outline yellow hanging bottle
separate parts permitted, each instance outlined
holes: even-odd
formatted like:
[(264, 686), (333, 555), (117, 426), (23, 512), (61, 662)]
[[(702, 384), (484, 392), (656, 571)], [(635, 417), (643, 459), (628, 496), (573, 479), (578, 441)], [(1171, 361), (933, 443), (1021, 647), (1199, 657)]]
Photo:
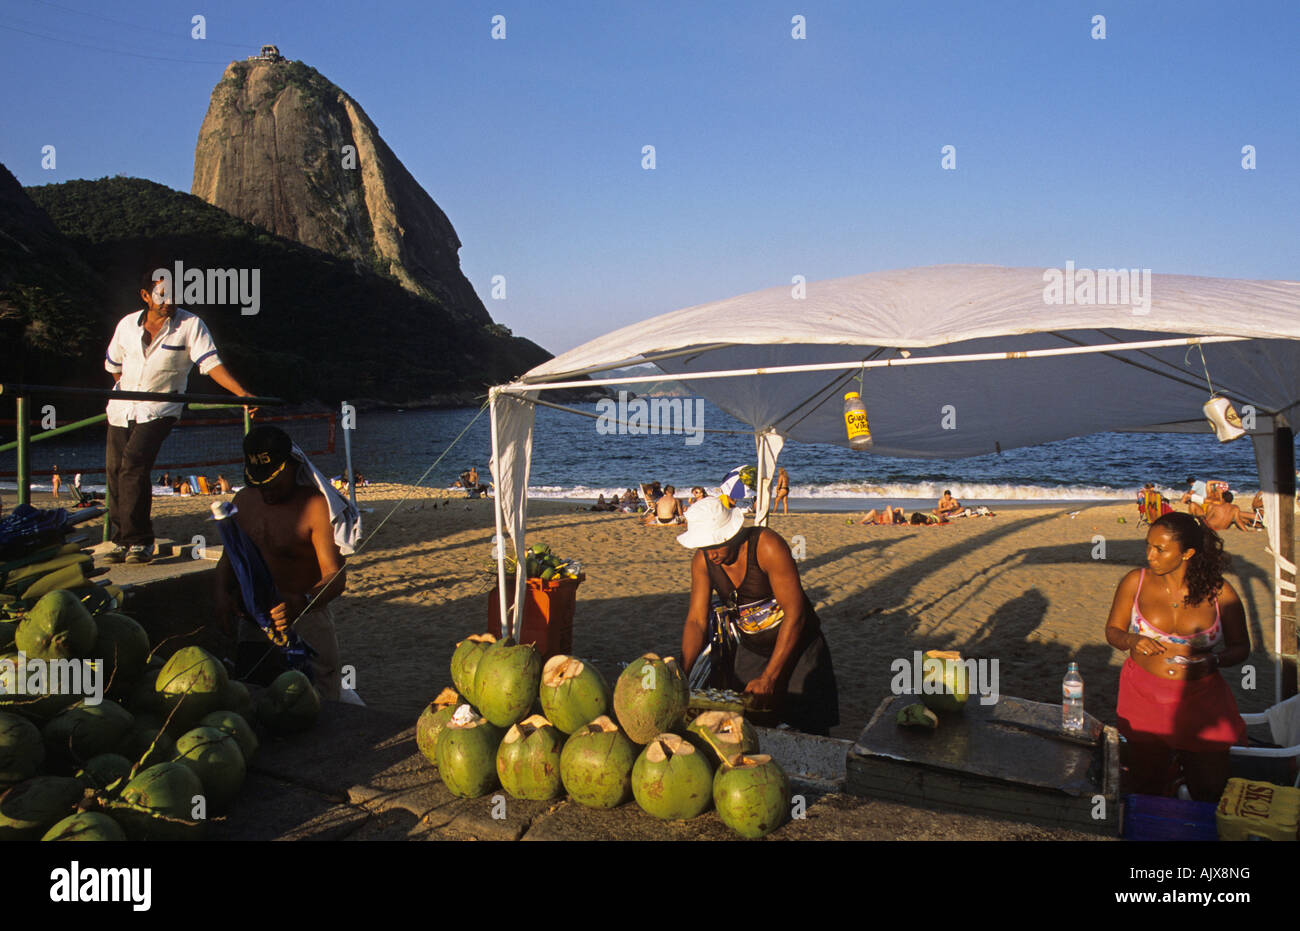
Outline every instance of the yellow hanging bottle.
[(844, 397), (844, 416), (850, 447), (855, 450), (863, 450), (871, 448), (873, 444), (868, 421), (865, 405), (858, 392), (849, 392)]

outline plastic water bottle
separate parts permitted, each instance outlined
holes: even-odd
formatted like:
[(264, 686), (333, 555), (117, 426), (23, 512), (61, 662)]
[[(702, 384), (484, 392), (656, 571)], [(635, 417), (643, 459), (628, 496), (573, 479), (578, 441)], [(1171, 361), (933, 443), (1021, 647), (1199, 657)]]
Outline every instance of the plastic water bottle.
[(1071, 662), (1063, 681), (1062, 692), (1063, 698), (1062, 725), (1065, 730), (1082, 730), (1084, 721), (1084, 684), (1076, 662)]
[(871, 436), (865, 405), (858, 392), (850, 392), (844, 395), (844, 414), (847, 434), (852, 450), (863, 450), (871, 448), (873, 444), (873, 440)]

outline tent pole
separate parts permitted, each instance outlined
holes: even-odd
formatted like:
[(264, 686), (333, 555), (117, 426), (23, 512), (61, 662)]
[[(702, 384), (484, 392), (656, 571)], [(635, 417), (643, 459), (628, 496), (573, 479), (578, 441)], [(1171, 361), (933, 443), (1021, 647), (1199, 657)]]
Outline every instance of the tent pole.
[(755, 526), (767, 527), (770, 507), (770, 499), (769, 476), (765, 474), (764, 447), (763, 432), (754, 432), (756, 448)]
[(1277, 649), (1281, 663), (1280, 677), (1281, 699), (1297, 695), (1297, 631), (1296, 627), (1295, 506), (1296, 485), (1295, 476), (1294, 432), (1280, 415), (1275, 418), (1275, 490), (1278, 496), (1278, 541), (1275, 577), (1275, 597), (1278, 607), (1280, 622), (1280, 635)]
[[(667, 373), (675, 380), (682, 381), (827, 371), (842, 371), (875, 368), (1039, 358), (1099, 353), (1107, 354), (1156, 348), (1178, 347), (1249, 341), (1252, 337), (1207, 336), (1203, 337), (1183, 337), (1135, 342), (1077, 346), (1049, 349), (1004, 351), (942, 356), (910, 356), (882, 360), (789, 365), (701, 372)], [(626, 376), (588, 380), (526, 383), (516, 382), (501, 388), (514, 393), (573, 388), (585, 389), (616, 384), (630, 384), (647, 381), (644, 374), (638, 376)], [(567, 377), (566, 372), (555, 377)]]
[[(496, 538), (499, 610), (503, 637), (510, 634), (510, 621), (507, 614), (506, 580), (505, 563), (506, 540), (504, 534), (504, 516), (502, 506), (502, 484), (501, 477), (497, 475), (497, 487), (493, 499)], [(492, 462), (499, 467), (501, 461), (499, 448), (497, 415), (498, 389), (494, 387), (489, 391)], [(516, 574), (523, 568), (517, 565)]]

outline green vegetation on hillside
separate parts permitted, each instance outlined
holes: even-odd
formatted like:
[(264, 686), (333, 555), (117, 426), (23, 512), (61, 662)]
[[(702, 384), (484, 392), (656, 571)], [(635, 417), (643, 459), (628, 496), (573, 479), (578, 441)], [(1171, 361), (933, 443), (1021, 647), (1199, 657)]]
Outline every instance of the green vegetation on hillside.
[[(265, 232), (194, 197), (142, 179), (118, 178), (31, 187), (25, 192), (44, 210), (102, 284), (101, 296), (77, 293), (71, 311), (88, 323), (93, 351), (41, 377), (50, 383), (83, 383), (102, 374), (101, 350), (121, 316), (139, 309), (138, 280), (141, 272), (181, 262), (186, 269), (232, 269), (258, 273), (260, 307), (257, 315), (246, 315), (233, 303), (206, 305), (177, 301), (206, 320), (227, 366), (251, 390), (297, 402), (371, 399), (410, 405), (434, 396), (483, 394), (487, 387), (518, 375), (550, 357), (531, 341), (507, 336), (503, 328), (469, 322), (434, 301), (418, 297), (359, 262), (343, 260)], [(221, 390), (195, 372), (190, 378), (190, 390), (217, 393)]]

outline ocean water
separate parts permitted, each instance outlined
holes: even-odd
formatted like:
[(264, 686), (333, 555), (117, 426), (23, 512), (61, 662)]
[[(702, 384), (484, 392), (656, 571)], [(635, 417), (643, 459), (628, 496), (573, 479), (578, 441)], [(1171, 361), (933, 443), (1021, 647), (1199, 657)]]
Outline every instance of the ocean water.
[[(859, 506), (866, 499), (931, 499), (949, 489), (962, 501), (1006, 501), (1130, 499), (1147, 480), (1181, 494), (1187, 475), (1221, 478), (1237, 489), (1255, 491), (1258, 483), (1253, 447), (1246, 439), (1222, 445), (1211, 435), (1139, 434), (1110, 433), (957, 460), (893, 458), (852, 451), (842, 447), (791, 443), (783, 449), (780, 461), (791, 477), (791, 499), (824, 508)], [(584, 500), (617, 493), (655, 479), (686, 494), (693, 485), (702, 485), (712, 494), (731, 468), (755, 462), (753, 435), (705, 434), (699, 445), (689, 445), (681, 435), (601, 435), (593, 419), (538, 407), (530, 479), (531, 497)], [(369, 413), (360, 416), (354, 436), (354, 464), (367, 478), (415, 482), (439, 456), (445, 456), (426, 481), (436, 485), (451, 485), (462, 470), (476, 464), (485, 482), (490, 448), (489, 415), (472, 410)], [(704, 422), (712, 429), (745, 430), (745, 426), (706, 402)], [(448, 453), (448, 446), (473, 420), (473, 425)], [(595, 404), (572, 406), (595, 414)]]
[[(1235, 490), (1252, 492), (1259, 486), (1252, 444), (1246, 438), (1222, 445), (1210, 433), (1193, 435), (1106, 433), (963, 459), (918, 459), (877, 456), (840, 447), (791, 443), (779, 458), (791, 477), (791, 500), (803, 508), (842, 509), (885, 500), (913, 501), (937, 498), (947, 488), (963, 502), (1041, 502), (1107, 499), (1129, 500), (1147, 480), (1168, 492), (1182, 492), (1187, 475), (1225, 479)], [(703, 485), (712, 495), (730, 469), (756, 461), (752, 436), (708, 433), (698, 445), (689, 445), (683, 435), (601, 435), (593, 419), (539, 406), (535, 425), (530, 490), (531, 497), (585, 501), (657, 480), (688, 495), (691, 485)], [(489, 481), (490, 429), (487, 411), (458, 409), (359, 412), (353, 438), (354, 467), (370, 480), (450, 487), (471, 464), (478, 467), (482, 481)], [(85, 472), (89, 487), (102, 480), (103, 430), (34, 445), (33, 462), (37, 487), (49, 487), (49, 463), (57, 462), (67, 483), (75, 470)], [(159, 463), (190, 461), (213, 444), (194, 439), (203, 430), (178, 430), (168, 439)], [(706, 402), (704, 423), (711, 429), (746, 429), (740, 423)], [(316, 457), (317, 465), (330, 475), (343, 471), (343, 442), (338, 440), (335, 453)], [(0, 454), (0, 471), (14, 470), (14, 453)], [(189, 471), (238, 473), (238, 467), (211, 467)], [(595, 404), (573, 406), (594, 414)]]

